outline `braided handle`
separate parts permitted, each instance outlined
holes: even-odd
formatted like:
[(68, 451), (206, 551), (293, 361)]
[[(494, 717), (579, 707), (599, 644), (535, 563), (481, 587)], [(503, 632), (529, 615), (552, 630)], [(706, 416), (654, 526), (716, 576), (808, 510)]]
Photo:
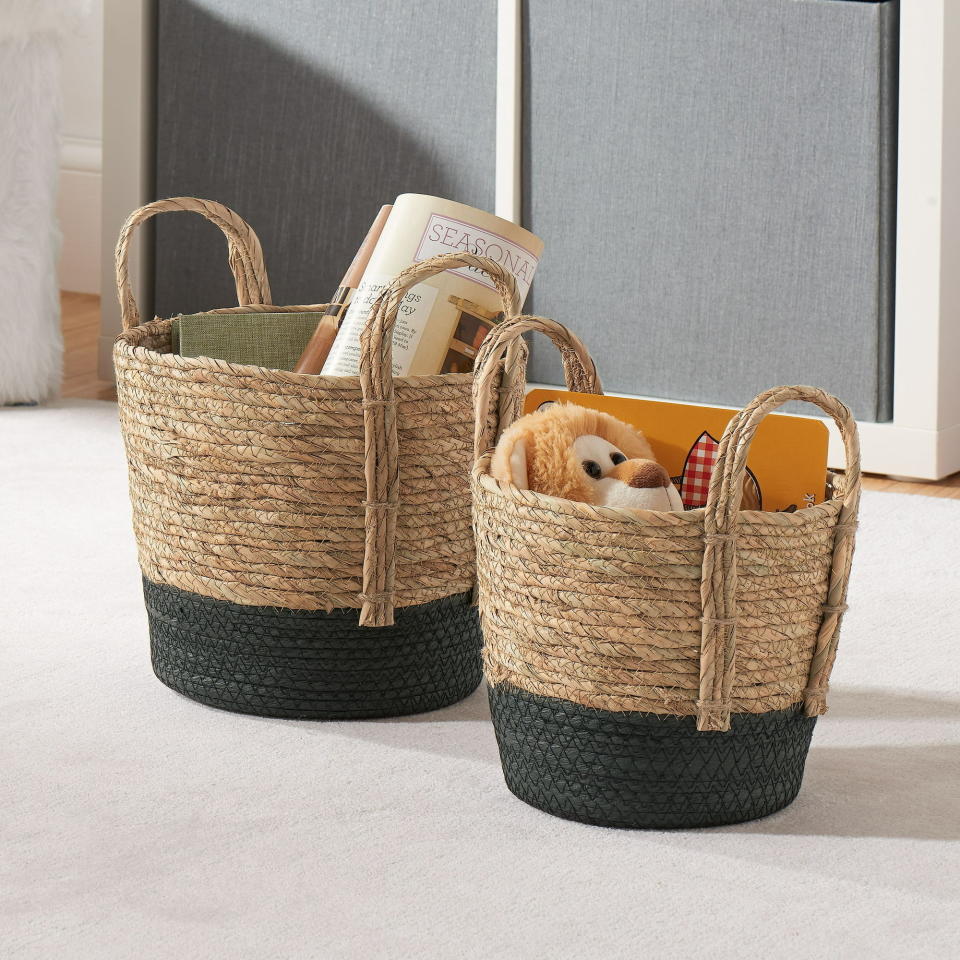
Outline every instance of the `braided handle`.
[(270, 303), (271, 295), (259, 239), (251, 227), (235, 212), (217, 202), (187, 197), (177, 197), (154, 202), (138, 208), (128, 217), (121, 230), (115, 252), (117, 287), (124, 332), (137, 326), (140, 321), (140, 315), (130, 283), (128, 262), (130, 238), (137, 226), (159, 213), (181, 211), (198, 213), (220, 228), (228, 240), (228, 261), (235, 280), (238, 302), (242, 307), (249, 304)]
[(829, 588), (804, 696), (805, 715), (814, 716), (825, 713), (828, 682), (835, 656), (853, 554), (855, 529), (860, 497), (860, 456), (858, 430), (851, 411), (838, 399), (818, 389), (806, 386), (777, 387), (760, 394), (728, 423), (719, 446), (718, 457), (710, 483), (705, 514), (705, 546), (701, 586), (703, 612), (697, 726), (699, 730), (729, 730), (736, 650), (736, 534), (748, 453), (757, 429), (767, 414), (790, 401), (805, 401), (817, 405), (836, 422), (845, 447), (846, 471), (842, 504), (836, 525)]
[[(533, 316), (521, 316), (500, 324), (488, 335), (481, 346), (475, 363), (473, 392), (475, 425), (474, 452), (477, 459), (492, 449), (499, 435), (519, 413), (520, 405), (515, 394), (519, 387), (521, 395), (525, 380), (526, 353), (519, 354), (513, 362), (510, 357), (510, 348), (522, 342), (521, 337), (528, 332), (544, 333), (561, 352), (566, 386), (572, 392), (602, 394), (603, 390), (594, 362), (582, 341), (563, 325), (552, 319)], [(520, 369), (511, 369), (514, 363)]]
[(359, 623), (365, 626), (384, 626), (393, 624), (393, 593), (395, 574), (395, 556), (396, 514), (399, 497), (398, 450), (396, 412), (392, 364), (392, 333), (401, 303), (410, 289), (425, 279), (450, 269), (469, 267), (485, 273), (493, 282), (500, 296), (506, 317), (513, 317), (518, 311), (520, 299), (513, 275), (490, 258), (465, 253), (441, 255), (418, 262), (400, 273), (374, 303), (361, 339), (360, 377), (364, 408), (366, 501), (362, 605)]

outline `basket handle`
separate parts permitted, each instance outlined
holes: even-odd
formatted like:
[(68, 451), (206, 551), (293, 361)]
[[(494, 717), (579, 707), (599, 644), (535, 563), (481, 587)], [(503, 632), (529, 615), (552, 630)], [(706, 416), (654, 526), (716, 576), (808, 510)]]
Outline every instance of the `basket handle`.
[(857, 427), (851, 411), (834, 396), (809, 386), (784, 386), (765, 391), (731, 419), (724, 431), (709, 488), (704, 527), (705, 545), (701, 582), (702, 624), (699, 698), (697, 704), (697, 729), (702, 730), (729, 730), (736, 650), (736, 537), (748, 452), (757, 429), (767, 414), (790, 401), (805, 401), (816, 405), (832, 418), (839, 429), (845, 448), (846, 480), (840, 512), (836, 523), (829, 585), (804, 696), (805, 715), (815, 716), (826, 712), (826, 693), (835, 655), (851, 566), (860, 496), (860, 453)]
[(500, 324), (490, 332), (481, 345), (475, 364), (473, 393), (475, 426), (474, 451), (476, 460), (491, 451), (499, 435), (519, 414), (526, 375), (526, 350), (511, 358), (511, 349), (522, 343), (522, 336), (529, 332), (538, 332), (548, 336), (561, 353), (566, 385), (570, 391), (602, 395), (602, 386), (593, 360), (583, 342), (566, 327), (555, 320), (533, 316), (521, 316)]
[(136, 227), (161, 212), (185, 211), (198, 213), (221, 229), (228, 241), (228, 262), (234, 277), (239, 305), (270, 303), (271, 295), (259, 240), (255, 232), (238, 214), (218, 202), (188, 197), (177, 197), (157, 201), (140, 207), (128, 217), (121, 230), (115, 252), (117, 288), (124, 332), (137, 326), (140, 321), (140, 313), (134, 297), (129, 277), (129, 241)]
[(396, 518), (399, 496), (398, 450), (395, 395), (392, 365), (392, 333), (401, 303), (411, 287), (445, 270), (468, 267), (481, 271), (491, 278), (499, 294), (506, 317), (517, 314), (520, 300), (513, 275), (492, 259), (467, 253), (441, 255), (418, 262), (400, 273), (374, 303), (361, 338), (360, 376), (364, 410), (366, 499), (362, 605), (359, 622), (364, 626), (384, 626), (393, 624), (393, 592), (395, 576), (395, 552)]

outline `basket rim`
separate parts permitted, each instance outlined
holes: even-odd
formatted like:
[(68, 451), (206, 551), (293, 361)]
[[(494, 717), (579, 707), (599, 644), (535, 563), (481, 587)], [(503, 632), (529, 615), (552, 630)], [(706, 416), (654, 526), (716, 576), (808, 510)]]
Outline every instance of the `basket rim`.
[[(491, 454), (487, 453), (478, 460), (471, 471), (471, 482), (485, 491), (513, 504), (563, 516), (616, 521), (635, 526), (642, 526), (655, 519), (666, 524), (672, 522), (678, 526), (693, 522), (702, 526), (706, 511), (705, 507), (681, 511), (666, 511), (600, 506), (520, 489), (495, 479), (489, 472)], [(741, 520), (747, 522), (774, 523), (786, 526), (802, 526), (815, 521), (834, 517), (842, 504), (842, 498), (833, 498), (791, 513), (779, 511), (739, 510)]]
[[(239, 364), (208, 357), (185, 357), (178, 354), (160, 352), (135, 342), (148, 336), (167, 333), (175, 317), (155, 319), (118, 334), (114, 344), (114, 356), (124, 356), (173, 369), (186, 370), (206, 370), (247, 379), (270, 380), (291, 385), (318, 389), (361, 390), (361, 379), (360, 375), (346, 376), (297, 373), (249, 364)], [(445, 374), (394, 377), (394, 385), (400, 389), (427, 389), (462, 385), (471, 386), (473, 382), (473, 373), (449, 373)], [(227, 311), (207, 310), (199, 313), (221, 313)], [(266, 309), (252, 312), (272, 313), (278, 311)], [(318, 311), (327, 305), (309, 305)]]

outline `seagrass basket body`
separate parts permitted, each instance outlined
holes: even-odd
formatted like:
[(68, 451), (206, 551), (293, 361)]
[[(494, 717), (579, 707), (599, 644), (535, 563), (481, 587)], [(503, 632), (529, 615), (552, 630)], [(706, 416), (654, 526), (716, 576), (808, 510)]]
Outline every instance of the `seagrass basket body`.
[(450, 256), (422, 262), (399, 277), (375, 304), (363, 340), (360, 377), (320, 377), (172, 354), (170, 318), (141, 324), (127, 276), (127, 247), (132, 230), (145, 219), (165, 210), (195, 210), (217, 224), (226, 235), (240, 306), (216, 312), (324, 311), (325, 305), (273, 307), (257, 237), (245, 222), (220, 204), (180, 197), (136, 210), (123, 229), (117, 251), (118, 283), (125, 327), (114, 350), (120, 415), (128, 462), (133, 519), (148, 614), (153, 668), (164, 684), (212, 706), (259, 715), (319, 719), (397, 715), (435, 709), (467, 696), (480, 681), (480, 633), (472, 598), (475, 573), (467, 477), (472, 456), (471, 374), (393, 379), (390, 338), (399, 305), (409, 288), (439, 270), (467, 265), (489, 272), (501, 294), (507, 316), (517, 313), (513, 278), (486, 258)]
[[(724, 434), (706, 508), (684, 512), (629, 511), (562, 500), (503, 485), (489, 476), (490, 454), (496, 434), (487, 413), (496, 402), (496, 368), (514, 338), (531, 329), (547, 333), (560, 348), (570, 390), (601, 392), (595, 369), (583, 345), (558, 323), (521, 317), (495, 329), (482, 348), (476, 366), (477, 458), (472, 479), (484, 660), (493, 720), (508, 788), (526, 802), (561, 817), (602, 825), (659, 828), (717, 825), (765, 816), (792, 802), (799, 789), (816, 716), (824, 712), (849, 574), (860, 489), (856, 426), (846, 406), (809, 386), (769, 390), (734, 417)], [(750, 441), (763, 416), (782, 404), (797, 399), (816, 403), (836, 420), (846, 444), (847, 472), (843, 496), (793, 513), (738, 510)]]

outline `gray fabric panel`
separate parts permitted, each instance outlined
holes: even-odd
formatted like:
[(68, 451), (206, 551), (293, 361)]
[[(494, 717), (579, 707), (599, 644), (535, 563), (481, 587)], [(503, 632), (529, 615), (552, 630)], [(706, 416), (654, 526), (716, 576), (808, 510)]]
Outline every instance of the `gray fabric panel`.
[[(400, 0), (345, 4), (325, 0), (158, 0), (157, 153), (156, 193), (159, 197), (185, 194), (220, 200), (244, 216), (260, 235), (276, 303), (303, 303), (329, 300), (380, 205), (405, 192), (432, 193), (492, 210), (494, 194), (496, 0), (459, 4), (436, 0), (419, 0), (414, 7)], [(162, 315), (228, 305), (236, 301), (218, 231), (195, 217), (166, 215), (157, 222), (156, 311)]]
[[(769, 385), (798, 382), (819, 385), (847, 399), (860, 419), (888, 419), (891, 413), (892, 263), (896, 5), (818, 0), (647, 0), (585, 4), (580, 0), (528, 0), (525, 29), (525, 224), (547, 241), (533, 289), (531, 309), (573, 324), (592, 348), (607, 390), (740, 406)], [(559, 383), (560, 366), (548, 343), (534, 343), (531, 378)]]

